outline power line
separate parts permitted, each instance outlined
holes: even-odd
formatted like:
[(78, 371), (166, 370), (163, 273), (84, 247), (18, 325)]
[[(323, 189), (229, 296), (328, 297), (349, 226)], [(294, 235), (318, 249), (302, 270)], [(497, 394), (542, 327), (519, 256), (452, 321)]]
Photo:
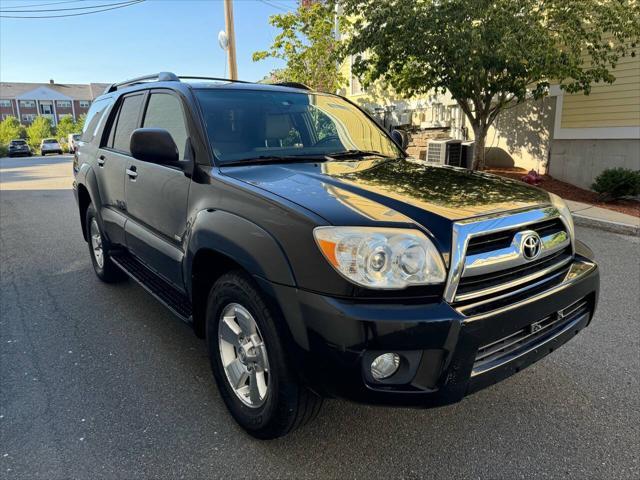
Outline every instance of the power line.
[(33, 16), (20, 16), (0, 15), (0, 18), (32, 19), (46, 19), (57, 18), (72, 17), (86, 15), (108, 11), (123, 8), (144, 2), (146, 0), (134, 0), (127, 3), (102, 9), (78, 13), (71, 14), (55, 15)]
[[(28, 7), (28, 8), (32, 7), (45, 6), (61, 4), (65, 4), (82, 2), (88, 0), (67, 0), (63, 1), (53, 2), (48, 3), (32, 4), (24, 5), (20, 5), (21, 9), (23, 7)], [(6, 7), (4, 10), (8, 12), (13, 11), (11, 10), (18, 7), (16, 6), (12, 6), (10, 7)], [(6, 10), (6, 8), (12, 9), (10, 10)]]
[(82, 7), (61, 8), (57, 9), (44, 9), (22, 10), (12, 10), (8, 11), (0, 8), (0, 13), (28, 13), (51, 12), (58, 12), (80, 10), (86, 10), (104, 7), (110, 7), (119, 5), (123, 5), (129, 3), (134, 0), (127, 0), (120, 2), (116, 3), (112, 3), (100, 4)]
[(284, 12), (288, 12), (289, 10), (273, 3), (271, 3), (266, 0), (260, 0), (263, 4), (267, 5)]

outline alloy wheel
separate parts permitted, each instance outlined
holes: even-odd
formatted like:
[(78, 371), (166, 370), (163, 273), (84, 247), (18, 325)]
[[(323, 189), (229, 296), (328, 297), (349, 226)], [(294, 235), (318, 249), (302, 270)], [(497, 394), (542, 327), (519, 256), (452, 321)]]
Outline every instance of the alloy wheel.
[(92, 218), (90, 225), (90, 233), (92, 249), (95, 260), (97, 264), (100, 268), (104, 268), (104, 255), (101, 235), (96, 219)]
[(248, 407), (257, 408), (263, 405), (267, 398), (270, 380), (267, 352), (263, 339), (255, 320), (249, 311), (241, 305), (236, 303), (231, 303), (224, 308), (218, 323), (219, 351), (226, 378), (237, 397)]

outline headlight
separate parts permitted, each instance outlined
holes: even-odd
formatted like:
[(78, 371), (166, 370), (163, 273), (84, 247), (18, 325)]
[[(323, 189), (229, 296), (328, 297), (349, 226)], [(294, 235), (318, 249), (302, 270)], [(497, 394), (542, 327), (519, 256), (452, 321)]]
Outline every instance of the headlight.
[(421, 231), (409, 229), (366, 227), (317, 227), (314, 231), (314, 236), (319, 247), (325, 257), (338, 272), (349, 280), (364, 287), (382, 289), (400, 289), (413, 285), (442, 284), (446, 277), (445, 267), (439, 252), (430, 240)]
[(573, 218), (570, 210), (566, 203), (562, 198), (555, 194), (549, 192), (549, 196), (552, 204), (560, 213), (563, 220), (568, 228), (572, 246), (572, 248), (574, 244), (575, 232)]

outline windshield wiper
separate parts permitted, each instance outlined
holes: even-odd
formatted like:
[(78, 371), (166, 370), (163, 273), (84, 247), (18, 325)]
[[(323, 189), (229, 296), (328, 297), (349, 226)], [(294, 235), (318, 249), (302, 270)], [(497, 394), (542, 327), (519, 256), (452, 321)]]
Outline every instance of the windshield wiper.
[(338, 152), (329, 153), (325, 155), (333, 159), (352, 158), (357, 158), (367, 156), (376, 156), (382, 158), (395, 158), (376, 151), (372, 151), (352, 149), (353, 150), (346, 150)]
[(298, 155), (282, 156), (264, 155), (245, 159), (229, 161), (221, 163), (221, 166), (239, 166), (263, 164), (292, 163), (313, 162), (324, 162), (328, 159), (324, 156)]

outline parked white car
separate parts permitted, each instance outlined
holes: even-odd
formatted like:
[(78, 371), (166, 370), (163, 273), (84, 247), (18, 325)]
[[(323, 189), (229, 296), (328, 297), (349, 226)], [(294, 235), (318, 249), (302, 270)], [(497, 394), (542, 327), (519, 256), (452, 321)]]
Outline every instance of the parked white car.
[(63, 153), (62, 147), (57, 140), (52, 138), (43, 139), (40, 146), (40, 152), (42, 156), (44, 156), (50, 153), (54, 153), (61, 154)]

